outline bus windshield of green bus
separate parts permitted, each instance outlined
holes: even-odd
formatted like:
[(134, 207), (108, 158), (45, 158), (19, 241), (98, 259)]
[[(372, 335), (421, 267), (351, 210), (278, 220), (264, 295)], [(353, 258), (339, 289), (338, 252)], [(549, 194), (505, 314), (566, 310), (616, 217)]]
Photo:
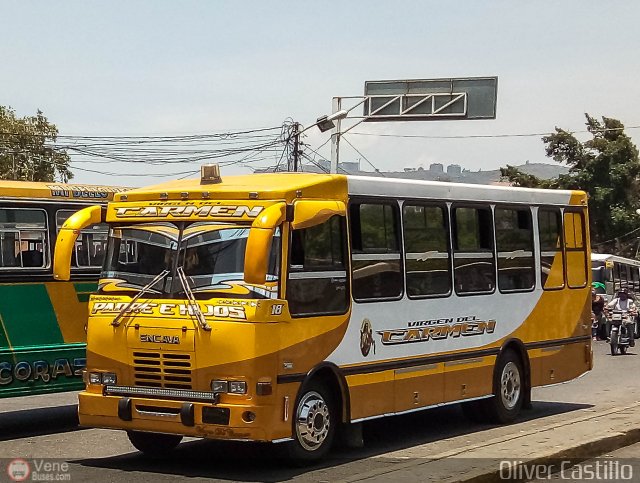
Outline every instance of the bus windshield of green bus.
[(103, 294), (126, 293), (132, 295), (148, 284), (163, 271), (168, 270), (170, 275), (164, 277), (148, 289), (148, 296), (163, 298), (187, 298), (177, 275), (178, 266), (182, 268), (195, 298), (202, 299), (217, 297), (244, 298), (276, 298), (278, 293), (280, 242), (280, 231), (276, 230), (272, 244), (266, 284), (258, 286), (245, 284), (243, 280), (245, 250), (250, 226), (216, 222), (174, 223), (162, 222), (112, 227), (107, 243), (107, 252), (98, 291)]

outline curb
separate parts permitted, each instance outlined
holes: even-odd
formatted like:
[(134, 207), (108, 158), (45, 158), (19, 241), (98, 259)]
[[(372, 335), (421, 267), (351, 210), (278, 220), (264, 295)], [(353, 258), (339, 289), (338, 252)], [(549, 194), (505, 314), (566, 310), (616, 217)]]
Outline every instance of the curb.
[[(526, 466), (539, 465), (550, 465), (559, 461), (557, 460), (569, 461), (572, 466), (583, 461), (591, 459), (621, 448), (640, 442), (640, 428), (633, 428), (628, 431), (586, 442), (580, 445), (570, 448), (562, 450), (556, 453), (528, 460), (516, 465), (515, 468), (521, 468)], [(467, 479), (457, 480), (466, 483), (482, 483), (498, 481), (503, 481), (504, 479), (500, 477), (500, 469), (495, 470), (481, 475), (473, 476)]]

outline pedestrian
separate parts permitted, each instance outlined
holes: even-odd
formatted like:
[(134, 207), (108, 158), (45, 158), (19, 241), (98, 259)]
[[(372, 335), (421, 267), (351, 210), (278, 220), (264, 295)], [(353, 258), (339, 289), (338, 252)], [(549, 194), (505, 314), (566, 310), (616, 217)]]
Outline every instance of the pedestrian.
[(606, 301), (603, 296), (597, 293), (598, 285), (603, 285), (597, 281), (592, 284), (592, 317), (594, 321), (592, 328), (592, 336), (595, 341), (599, 337), (604, 339), (608, 338), (608, 333), (606, 324), (607, 320), (604, 311)]

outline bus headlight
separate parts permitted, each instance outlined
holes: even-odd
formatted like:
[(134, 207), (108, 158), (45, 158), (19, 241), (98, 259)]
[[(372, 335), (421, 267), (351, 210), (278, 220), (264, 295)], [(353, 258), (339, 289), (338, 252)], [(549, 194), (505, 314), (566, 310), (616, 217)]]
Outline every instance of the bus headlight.
[(224, 380), (215, 380), (211, 382), (211, 388), (212, 392), (217, 393), (227, 393), (228, 391), (228, 381)]
[(244, 381), (242, 381), (212, 380), (211, 384), (211, 388), (212, 392), (217, 393), (242, 394), (247, 394), (247, 383)]
[(116, 385), (117, 383), (117, 377), (115, 373), (107, 372), (102, 374), (102, 383), (105, 385)]
[(102, 382), (102, 374), (100, 373), (94, 372), (90, 372), (89, 375), (89, 383), (92, 384), (101, 384)]
[(236, 394), (246, 394), (247, 390), (247, 386), (245, 381), (229, 381), (229, 393)]
[(117, 385), (117, 377), (115, 373), (109, 372), (89, 372), (87, 378), (87, 374), (85, 371), (84, 378), (85, 383), (97, 385), (103, 384), (106, 385)]

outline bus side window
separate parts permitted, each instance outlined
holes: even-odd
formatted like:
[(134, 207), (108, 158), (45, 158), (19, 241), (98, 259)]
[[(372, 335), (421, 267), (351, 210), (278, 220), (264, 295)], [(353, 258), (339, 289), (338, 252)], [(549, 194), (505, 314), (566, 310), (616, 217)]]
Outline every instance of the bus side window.
[(496, 242), (498, 258), (498, 283), (500, 291), (524, 291), (533, 289), (535, 284), (535, 269), (531, 212), (529, 208), (502, 208), (496, 207), (495, 212), (496, 236)]
[(403, 290), (403, 281), (399, 238), (399, 211), (397, 203), (375, 203), (352, 203), (349, 209), (351, 224), (353, 299), (357, 301), (388, 299), (396, 299), (402, 296)]
[(448, 219), (446, 206), (442, 206), (404, 203), (403, 208), (403, 230), (404, 236), (407, 294), (409, 298), (428, 296), (448, 295), (451, 291), (451, 279)]
[(334, 216), (324, 223), (306, 229), (292, 230), (289, 266), (289, 278), (287, 284), (287, 296), (290, 312), (293, 316), (329, 314), (342, 314), (348, 309), (348, 291), (347, 287), (345, 222), (344, 217)]
[(491, 209), (487, 207), (455, 207), (452, 211), (452, 217), (455, 289), (459, 295), (482, 293), (489, 293), (495, 290), (495, 260), (493, 248), (493, 226)]
[(562, 227), (560, 210), (552, 208), (540, 208), (538, 211), (538, 225), (540, 252), (541, 270), (541, 284), (544, 289), (559, 289), (564, 287), (564, 260), (562, 246)]
[[(586, 249), (584, 235), (585, 232), (582, 212), (565, 211), (564, 216), (564, 225), (565, 245), (567, 272), (567, 283), (570, 288), (581, 288), (585, 286), (587, 282)], [(624, 267), (624, 283), (626, 286), (626, 267)]]
[(0, 268), (45, 268), (48, 264), (49, 257), (48, 253), (46, 212), (39, 209), (26, 209), (4, 208), (0, 210)]

